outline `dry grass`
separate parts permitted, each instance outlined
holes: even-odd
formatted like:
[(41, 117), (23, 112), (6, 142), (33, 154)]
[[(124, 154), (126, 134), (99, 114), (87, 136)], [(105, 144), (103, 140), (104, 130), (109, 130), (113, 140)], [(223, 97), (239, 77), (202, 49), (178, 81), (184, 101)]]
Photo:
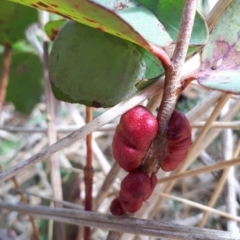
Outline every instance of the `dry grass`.
[[(193, 83), (184, 91), (187, 100), (178, 104), (185, 112), (192, 126), (193, 143), (184, 163), (175, 171), (171, 173), (158, 172), (158, 183), (152, 196), (134, 216), (117, 217), (109, 215), (109, 206), (112, 199), (118, 194), (120, 182), (126, 173), (122, 171), (114, 161), (111, 149), (111, 143), (115, 127), (118, 122), (118, 117), (137, 104), (144, 104), (155, 114), (160, 100), (163, 83), (162, 79), (140, 92), (131, 98), (110, 109), (94, 109), (94, 120), (85, 125), (85, 107), (80, 105), (71, 105), (60, 102), (49, 100), (47, 104), (39, 103), (30, 116), (24, 116), (16, 112), (11, 104), (5, 105), (2, 117), (2, 125), (0, 129), (0, 161), (1, 167), (0, 182), (0, 239), (33, 239), (52, 240), (54, 233), (54, 223), (59, 222), (64, 223), (57, 226), (62, 232), (57, 239), (62, 239), (66, 233), (69, 239), (82, 239), (84, 226), (92, 226), (92, 239), (162, 239), (184, 239), (221, 240), (240, 239), (239, 228), (240, 171), (238, 166), (240, 162), (239, 155), (240, 148), (239, 133), (239, 121), (240, 97), (215, 91), (208, 91)], [(93, 131), (93, 143), (92, 148), (94, 155), (93, 212), (84, 211), (84, 178), (83, 169), (86, 159), (86, 147), (85, 137)], [(54, 159), (60, 164), (53, 168), (53, 163), (49, 164), (50, 157), (57, 152)], [(212, 14), (208, 20), (209, 26), (213, 26), (217, 15)], [(45, 113), (57, 113), (54, 122)], [(220, 9), (224, 9), (225, 4), (230, 1), (219, 1)], [(56, 176), (61, 178), (61, 182), (57, 181), (50, 176)], [(53, 141), (51, 136), (56, 136), (57, 142)], [(50, 109), (54, 106), (58, 110)]]

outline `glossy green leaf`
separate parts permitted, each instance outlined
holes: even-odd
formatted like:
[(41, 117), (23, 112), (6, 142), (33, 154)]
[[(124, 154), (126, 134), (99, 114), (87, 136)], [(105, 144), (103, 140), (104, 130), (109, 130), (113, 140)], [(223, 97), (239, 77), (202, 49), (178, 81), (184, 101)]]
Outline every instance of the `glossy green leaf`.
[[(39, 102), (40, 98), (43, 93), (42, 68), (42, 64), (37, 55), (29, 53), (16, 53), (18, 54), (13, 54), (12, 59), (9, 78), (9, 81), (7, 89), (6, 101), (11, 102), (15, 105), (16, 109), (24, 113), (29, 114), (32, 110), (34, 108), (35, 104)], [(2, 66), (3, 55), (0, 55), (0, 65)], [(0, 76), (1, 74), (1, 67), (0, 69)]]
[(196, 75), (198, 82), (204, 86), (228, 92), (236, 93), (240, 93), (240, 37), (239, 32), (240, 20), (239, 16), (240, 8), (240, 1), (234, 0), (219, 19), (216, 25), (213, 29), (210, 35), (209, 40), (207, 44), (204, 48), (202, 55), (201, 71)]
[(152, 65), (153, 72), (148, 74), (148, 76), (155, 77), (163, 71), (159, 62), (156, 57), (149, 58), (146, 64), (145, 60), (149, 53), (145, 50), (144, 58), (139, 46), (130, 42), (106, 33), (94, 29), (84, 25), (73, 22), (67, 22), (58, 34), (54, 42), (50, 58), (50, 63), (49, 67), (51, 80), (54, 94), (58, 99), (70, 102), (78, 102), (87, 105), (98, 107), (108, 107), (114, 105), (130, 96), (136, 89), (134, 85), (145, 77), (146, 67)]
[(25, 38), (25, 31), (28, 26), (35, 22), (38, 22), (38, 15), (36, 10), (27, 7), (11, 2), (3, 0), (1, 0), (0, 3), (0, 44), (11, 44), (15, 42), (24, 38)]
[(11, 0), (16, 2), (42, 10), (55, 13), (60, 15), (66, 18), (100, 30), (106, 32), (135, 43), (151, 51), (152, 49), (148, 42), (144, 38), (141, 34), (136, 31), (126, 22), (116, 14), (108, 9), (92, 1), (86, 0), (40, 0)]
[[(185, 0), (138, 0), (136, 1), (140, 3), (143, 5), (155, 14), (156, 16), (163, 25), (173, 40), (175, 41), (177, 40), (180, 24)], [(208, 37), (208, 31), (207, 26), (202, 16), (197, 12), (195, 19), (194, 24), (192, 35), (190, 42), (190, 44), (195, 45), (201, 45), (205, 43)]]

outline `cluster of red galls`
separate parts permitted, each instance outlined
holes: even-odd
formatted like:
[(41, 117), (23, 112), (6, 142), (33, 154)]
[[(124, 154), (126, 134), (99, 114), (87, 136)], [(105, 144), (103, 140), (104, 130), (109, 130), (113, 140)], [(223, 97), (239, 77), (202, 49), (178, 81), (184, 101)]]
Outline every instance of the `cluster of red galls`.
[[(142, 106), (136, 106), (121, 116), (120, 122), (116, 129), (112, 144), (113, 155), (118, 164), (126, 171), (130, 173), (122, 180), (120, 189), (119, 196), (112, 201), (110, 208), (111, 214), (120, 216), (126, 213), (126, 212), (133, 213), (140, 209), (144, 201), (146, 201), (151, 195), (157, 183), (156, 173), (154, 173), (150, 176), (140, 168), (141, 163), (147, 152), (150, 146), (152, 141), (156, 136), (158, 132), (158, 122), (148, 109)], [(164, 171), (172, 171), (183, 161), (187, 154), (191, 141), (191, 127), (185, 115), (180, 112), (175, 110), (170, 119), (166, 136), (167, 138), (167, 144), (164, 153), (163, 158), (159, 160), (160, 166)]]

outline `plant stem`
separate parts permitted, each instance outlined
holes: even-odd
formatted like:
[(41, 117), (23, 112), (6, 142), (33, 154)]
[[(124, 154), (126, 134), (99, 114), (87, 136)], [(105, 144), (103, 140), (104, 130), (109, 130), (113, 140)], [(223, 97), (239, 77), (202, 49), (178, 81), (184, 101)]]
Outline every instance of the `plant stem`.
[(5, 100), (8, 83), (10, 68), (12, 52), (11, 50), (11, 46), (7, 44), (5, 44), (4, 51), (3, 63), (2, 70), (2, 75), (0, 81), (0, 115), (1, 115), (3, 107)]
[(165, 70), (170, 67), (171, 67), (172, 63), (171, 64), (171, 60), (166, 52), (161, 48), (151, 43), (148, 44), (151, 46), (152, 52), (154, 55), (158, 57), (162, 64)]
[(197, 4), (197, 0), (186, 0), (185, 3), (178, 38), (175, 49), (173, 54), (172, 63), (165, 68), (165, 80), (164, 91), (162, 101), (160, 105), (157, 117), (159, 125), (159, 128), (157, 136), (153, 141), (151, 146), (142, 163), (142, 168), (148, 173), (156, 172), (159, 168), (159, 160), (164, 156), (164, 150), (166, 146), (166, 134), (168, 126), (168, 123), (174, 110), (177, 100), (182, 90), (181, 76), (184, 62), (186, 57), (192, 31), (196, 10)]
[[(49, 56), (48, 52), (49, 46), (49, 42), (44, 40), (43, 45), (43, 53), (44, 51), (43, 60), (43, 64), (44, 86), (44, 90), (46, 102), (46, 113), (48, 117), (47, 126), (47, 134), (49, 142), (49, 146), (50, 145), (57, 141), (56, 127), (55, 122), (56, 117), (55, 112), (55, 100), (52, 92), (50, 83), (48, 65), (49, 67)], [(51, 174), (50, 172), (51, 184), (54, 198), (61, 200), (63, 199), (62, 186), (60, 171), (59, 155), (60, 154), (56, 153), (50, 157), (50, 164)], [(56, 239), (60, 240), (64, 240), (66, 235), (65, 230), (64, 224), (56, 221), (55, 225)], [(55, 208), (56, 207), (62, 207), (62, 205), (58, 203), (54, 203)]]
[[(87, 151), (86, 161), (86, 165), (84, 169), (84, 173), (85, 189), (85, 210), (90, 211), (92, 210), (92, 193), (93, 177), (93, 173), (94, 173), (92, 165), (92, 133), (90, 134), (88, 134), (86, 139)], [(86, 123), (88, 123), (92, 121), (92, 108), (90, 107), (86, 107)], [(84, 240), (90, 240), (91, 238), (91, 231), (90, 227), (85, 227), (84, 230)]]

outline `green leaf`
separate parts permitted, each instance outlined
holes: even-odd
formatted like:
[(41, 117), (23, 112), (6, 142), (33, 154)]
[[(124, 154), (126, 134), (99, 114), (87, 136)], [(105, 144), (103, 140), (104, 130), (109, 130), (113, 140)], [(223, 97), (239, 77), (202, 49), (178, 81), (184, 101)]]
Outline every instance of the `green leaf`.
[[(162, 72), (162, 69), (159, 60), (155, 57), (149, 58), (146, 65), (145, 60), (148, 54), (146, 50), (144, 58), (139, 48), (140, 47), (130, 42), (114, 36), (74, 22), (67, 22), (58, 34), (54, 42), (50, 58), (50, 63), (49, 68), (53, 91), (56, 97), (61, 100), (71, 102), (76, 102), (96, 107), (109, 107), (114, 105), (126, 98), (136, 91), (135, 84), (145, 77), (146, 67), (152, 65), (153, 73), (148, 73), (148, 76), (154, 77)], [(157, 65), (156, 60), (159, 64)]]
[(154, 55), (145, 49), (141, 47), (137, 46), (139, 52), (141, 53), (142, 57), (143, 58), (146, 65), (146, 70), (144, 76), (145, 79), (151, 79), (164, 73), (164, 69), (162, 65), (161, 64), (160, 60)]
[(240, 93), (240, 81), (239, 77), (240, 75), (240, 71), (235, 70), (217, 71), (210, 71), (212, 70), (208, 71), (199, 72), (197, 76), (197, 79), (200, 84), (206, 87), (223, 91), (228, 91), (226, 92), (238, 94)]
[(132, 0), (133, 1), (125, 1), (107, 0), (109, 1), (103, 0), (94, 0), (94, 2), (98, 3), (103, 6), (113, 11), (124, 20), (131, 26), (132, 26), (134, 30), (141, 34), (145, 40), (159, 46), (163, 47), (167, 46), (173, 42), (171, 38), (164, 27), (153, 13), (143, 6), (136, 1)]
[(151, 51), (152, 49), (149, 43), (136, 31), (127, 23), (115, 13), (94, 2), (85, 0), (40, 0), (13, 0), (13, 1), (42, 10), (58, 14), (66, 18), (100, 30), (106, 32), (135, 43)]
[[(140, 3), (143, 5), (155, 14), (156, 16), (163, 25), (173, 40), (176, 41), (177, 39), (181, 21), (182, 13), (185, 1), (183, 0), (138, 0), (136, 1)], [(190, 42), (190, 44), (195, 45), (200, 45), (204, 44), (207, 40), (208, 36), (208, 29), (206, 23), (201, 15), (197, 12), (195, 19), (194, 24), (192, 35)]]
[(138, 90), (141, 90), (152, 84), (158, 80), (158, 77), (156, 77), (151, 79), (147, 80), (149, 79), (144, 79), (136, 83), (135, 86)]
[[(52, 83), (51, 84), (52, 91), (55, 97), (60, 100), (63, 101), (71, 103), (79, 103), (79, 101), (73, 99), (68, 95), (64, 93), (59, 89)], [(85, 105), (91, 106), (91, 102), (87, 102)]]
[[(29, 114), (34, 107), (36, 103), (38, 103), (43, 92), (42, 71), (42, 65), (39, 59), (36, 55), (29, 53), (16, 53), (18, 54), (13, 54), (12, 59), (9, 78), (9, 81), (7, 89), (6, 101), (11, 102), (15, 105), (16, 109), (24, 113)], [(3, 56), (4, 55), (0, 55), (0, 66), (2, 66)], [(2, 68), (0, 68), (0, 76), (1, 72)]]
[(0, 3), (0, 44), (11, 44), (15, 42), (24, 38), (25, 38), (25, 31), (28, 26), (35, 22), (38, 22), (38, 15), (36, 10), (27, 7), (11, 2), (3, 0), (1, 0)]
[(239, 14), (240, 10), (240, 1), (234, 0), (219, 19), (216, 25), (213, 29), (210, 35), (209, 40), (207, 44), (204, 48), (202, 54), (202, 58), (201, 71), (195, 75), (199, 84), (204, 86), (215, 89), (233, 93), (240, 93), (240, 72), (240, 48), (239, 50), (240, 42), (239, 28), (240, 22)]
[(36, 51), (30, 43), (26, 40), (23, 40), (15, 42), (12, 46), (13, 51), (16, 52), (26, 52), (34, 54), (36, 53)]

